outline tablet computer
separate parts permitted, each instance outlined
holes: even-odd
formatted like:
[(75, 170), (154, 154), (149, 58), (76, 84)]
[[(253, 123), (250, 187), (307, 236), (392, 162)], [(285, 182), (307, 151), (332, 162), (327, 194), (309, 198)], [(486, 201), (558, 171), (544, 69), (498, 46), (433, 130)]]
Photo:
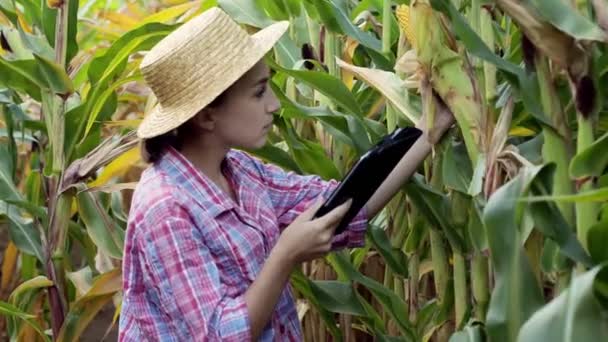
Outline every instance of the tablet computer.
[(407, 152), (421, 135), (422, 131), (414, 127), (405, 127), (396, 130), (384, 138), (360, 158), (348, 172), (342, 181), (315, 214), (315, 218), (323, 216), (352, 197), (352, 204), (336, 229), (335, 234), (343, 232), (348, 225), (379, 187)]

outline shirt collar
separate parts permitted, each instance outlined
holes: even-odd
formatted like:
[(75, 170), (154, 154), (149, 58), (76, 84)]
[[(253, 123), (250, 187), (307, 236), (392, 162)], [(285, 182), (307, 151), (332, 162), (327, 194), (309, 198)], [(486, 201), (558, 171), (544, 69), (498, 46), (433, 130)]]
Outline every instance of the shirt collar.
[[(195, 167), (190, 161), (174, 148), (169, 147), (155, 166), (169, 177), (178, 187), (187, 191), (192, 198), (208, 211), (211, 216), (216, 217), (224, 212), (235, 208), (235, 202), (202, 172)], [(230, 162), (230, 158), (225, 158), (222, 165), (222, 168), (231, 178), (234, 173)]]

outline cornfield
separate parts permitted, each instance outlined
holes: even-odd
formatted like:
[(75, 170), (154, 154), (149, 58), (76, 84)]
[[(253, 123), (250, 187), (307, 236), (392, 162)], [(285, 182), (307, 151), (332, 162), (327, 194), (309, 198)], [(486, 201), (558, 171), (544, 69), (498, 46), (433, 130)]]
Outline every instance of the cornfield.
[[(252, 32), (280, 20), (290, 20), (290, 30), (265, 60), (274, 72), (270, 86), (282, 104), (266, 147), (250, 153), (289, 170), (340, 180), (354, 162), (384, 135), (404, 126), (432, 121), (441, 106), (452, 112), (457, 122), (445, 136), (438, 136), (427, 123), (435, 149), (413, 177), (369, 225), (364, 248), (342, 251), (303, 265), (292, 274), (291, 283), (298, 297), (298, 310), (306, 341), (596, 341), (608, 338), (608, 107), (603, 101), (608, 94), (608, 2), (599, 0), (160, 0), (151, 2), (140, 0), (0, 0), (0, 226), (1, 267), (0, 284), (0, 338), (21, 341), (105, 340), (114, 337), (121, 304), (121, 259), (130, 195), (145, 164), (141, 161), (133, 130), (156, 101), (144, 84), (138, 66), (147, 50), (181, 24), (215, 5), (219, 6)], [(100, 320), (100, 311), (111, 309), (110, 319)]]

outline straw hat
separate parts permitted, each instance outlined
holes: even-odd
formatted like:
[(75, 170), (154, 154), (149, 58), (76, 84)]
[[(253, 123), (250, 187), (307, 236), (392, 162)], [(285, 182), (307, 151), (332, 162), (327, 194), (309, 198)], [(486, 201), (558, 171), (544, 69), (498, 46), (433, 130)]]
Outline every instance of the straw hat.
[(284, 33), (288, 26), (288, 22), (276, 22), (251, 36), (223, 11), (217, 7), (210, 9), (179, 27), (156, 45), (144, 58), (140, 67), (145, 80), (157, 98), (159, 103), (152, 111), (145, 116), (136, 134), (141, 138), (151, 138), (173, 130), (191, 118), (215, 99), (262, 59)]

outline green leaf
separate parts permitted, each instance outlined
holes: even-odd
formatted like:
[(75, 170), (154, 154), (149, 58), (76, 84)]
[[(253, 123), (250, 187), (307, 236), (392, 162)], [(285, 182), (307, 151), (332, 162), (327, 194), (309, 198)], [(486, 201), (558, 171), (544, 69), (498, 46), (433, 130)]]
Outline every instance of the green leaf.
[(119, 268), (103, 274), (96, 278), (91, 288), (85, 295), (80, 298), (71, 306), (59, 333), (57, 341), (78, 341), (80, 337), (88, 325), (95, 317), (102, 308), (111, 300), (114, 295), (122, 289), (122, 274)]
[(116, 96), (111, 94), (102, 104), (98, 103), (114, 79), (123, 72), (130, 56), (136, 52), (150, 49), (173, 30), (176, 26), (151, 23), (139, 27), (126, 33), (113, 43), (111, 47), (101, 56), (94, 59), (90, 64), (88, 70), (88, 75), (92, 88), (85, 101), (84, 107), (76, 107), (66, 114), (72, 123), (66, 123), (66, 136), (71, 137), (66, 139), (65, 147), (68, 158), (72, 159), (74, 150), (79, 140), (82, 144), (87, 137), (84, 133), (94, 107), (98, 106), (105, 108), (112, 107), (112, 103), (116, 100)]
[(52, 61), (38, 55), (34, 55), (41, 76), (45, 79), (46, 83), (53, 92), (60, 95), (66, 95), (70, 94), (75, 90), (71, 80), (63, 67)]
[[(529, 204), (529, 208), (535, 223), (535, 228), (542, 232), (545, 236), (555, 241), (560, 246), (560, 252), (575, 261), (587, 266), (591, 266), (591, 260), (578, 240), (574, 230), (568, 224), (555, 204), (547, 202), (534, 202)], [(552, 164), (542, 168), (533, 181), (531, 185), (531, 192), (535, 194), (548, 194), (553, 187), (552, 184), (555, 171), (555, 166)]]
[(286, 69), (278, 65), (270, 59), (266, 59), (267, 64), (273, 69), (284, 73), (314, 88), (348, 111), (359, 116), (363, 115), (361, 110), (354, 96), (341, 80), (324, 72)]
[(590, 202), (603, 202), (608, 201), (608, 187), (604, 187), (598, 189), (590, 190), (578, 193), (573, 195), (543, 196), (539, 196), (527, 197), (521, 198), (521, 201), (530, 202), (556, 201), (561, 202), (575, 202), (579, 203)]
[(10, 300), (12, 304), (16, 303), (18, 299), (24, 292), (35, 289), (46, 288), (52, 286), (53, 282), (44, 276), (36, 276), (36, 277), (28, 280), (22, 283), (14, 289), (10, 296)]
[(324, 25), (328, 30), (336, 33), (343, 34), (342, 28), (338, 23), (337, 18), (333, 14), (333, 9), (329, 1), (321, 0), (306, 0), (306, 2), (312, 5), (307, 7), (309, 14), (317, 21)]
[(122, 259), (122, 252), (124, 241), (124, 233), (122, 230), (107, 213), (93, 193), (87, 192), (79, 192), (76, 197), (77, 198), (78, 210), (80, 217), (85, 224), (89, 235), (97, 247), (101, 249), (105, 253), (110, 256), (117, 259)]
[(540, 99), (537, 79), (534, 74), (527, 75), (522, 68), (494, 54), (477, 34), (469, 25), (464, 17), (449, 0), (430, 0), (431, 3), (434, 8), (444, 13), (451, 21), (453, 29), (466, 48), (467, 52), (483, 60), (493, 64), (499, 69), (506, 73), (507, 80), (519, 88), (519, 94), (530, 112), (539, 122), (548, 127), (552, 127), (552, 124), (543, 112), (538, 99)]
[(125, 84), (131, 82), (135, 81), (139, 81), (143, 79), (143, 77), (140, 73), (136, 73), (135, 75), (121, 79), (116, 82), (103, 91), (93, 106), (88, 118), (87, 124), (85, 128), (84, 136), (87, 137), (91, 129), (98, 118), (98, 116), (102, 111), (108, 100), (115, 92), (119, 88)]
[(176, 28), (176, 25), (167, 25), (156, 23), (151, 23), (139, 27), (128, 32), (115, 41), (109, 49), (101, 56), (94, 59), (89, 66), (88, 74), (91, 84), (103, 83), (105, 81), (109, 81), (115, 76), (123, 71), (127, 58), (132, 54), (138, 51), (150, 49), (159, 41)]
[(590, 228), (587, 234), (587, 244), (591, 257), (596, 264), (604, 263), (608, 261), (608, 248), (605, 247), (608, 246), (608, 221), (603, 221), (598, 223)]
[(359, 67), (347, 63), (339, 59), (336, 61), (340, 67), (353, 73), (363, 81), (377, 90), (404, 115), (409, 120), (415, 124), (417, 124), (421, 116), (421, 114), (412, 107), (407, 99), (407, 90), (404, 86), (403, 82), (395, 73), (376, 69)]
[(422, 181), (420, 175), (415, 175), (406, 185), (406, 191), (409, 197), (416, 207), (424, 216), (432, 226), (441, 229), (446, 236), (452, 248), (460, 252), (464, 252), (464, 243), (461, 236), (458, 233), (448, 219), (449, 213), (448, 199), (445, 195), (433, 189)]
[(482, 191), (483, 184), (483, 180), (485, 176), (486, 168), (486, 158), (484, 153), (478, 157), (477, 162), (474, 169), (472, 177), (471, 182), (467, 190), (467, 193), (472, 196), (478, 196)]
[(430, 2), (434, 8), (444, 13), (447, 17), (451, 19), (451, 23), (454, 30), (467, 49), (467, 52), (495, 65), (501, 70), (509, 73), (514, 76), (518, 76), (523, 73), (523, 69), (512, 63), (506, 60), (501, 58), (492, 52), (477, 34), (469, 25), (464, 17), (449, 0), (431, 0)]
[(39, 102), (41, 99), (41, 94), (40, 89), (44, 87), (45, 85), (44, 81), (40, 79), (36, 63), (34, 60), (24, 60), (12, 61), (10, 62), (0, 57), (0, 73), (2, 76), (0, 79), (0, 85), (12, 89), (26, 93)]
[(237, 22), (260, 28), (271, 25), (273, 21), (265, 15), (263, 11), (259, 9), (254, 0), (218, 0), (218, 5)]
[(323, 124), (326, 130), (337, 139), (344, 143), (355, 147), (360, 155), (368, 151), (371, 147), (371, 143), (364, 123), (360, 117), (347, 115), (332, 110), (326, 106), (314, 107), (307, 107), (291, 101), (275, 83), (271, 83), (271, 88), (281, 103), (282, 115), (287, 118), (297, 118), (301, 119), (314, 118), (319, 119)]
[(65, 67), (67, 67), (72, 59), (75, 57), (79, 50), (77, 39), (78, 23), (78, 12), (80, 1), (70, 1), (69, 4), (68, 21), (67, 40), (66, 59), (66, 63)]
[(542, 294), (520, 242), (521, 208), (518, 208), (518, 199), (542, 167), (524, 168), (518, 176), (498, 189), (490, 198), (484, 210), (483, 220), (487, 233), (488, 242), (491, 252), (491, 257), (494, 269), (495, 284), (486, 318), (487, 330), (489, 336), (492, 341), (514, 341), (521, 326), (535, 311), (543, 305), (543, 299)]
[(284, 1), (266, 0), (254, 0), (256, 4), (256, 8), (263, 10), (268, 16), (274, 20), (289, 20), (290, 18), (287, 7), (285, 5)]
[(35, 320), (36, 316), (31, 315), (8, 303), (0, 301), (0, 314), (10, 317), (18, 318), (24, 321), (38, 332), (43, 339), (47, 342), (51, 341), (47, 335), (43, 331), (43, 330)]
[(608, 269), (606, 265), (596, 267), (585, 273), (574, 278), (571, 282), (570, 287), (546, 305), (538, 309), (522, 327), (517, 340), (521, 342), (552, 341), (595, 341), (601, 336), (605, 336), (608, 329), (608, 321), (605, 316), (606, 312), (602, 305), (597, 289), (608, 287)]
[[(555, 241), (560, 246), (560, 252), (575, 261), (587, 266), (591, 266), (591, 260), (578, 240), (574, 229), (571, 228), (562, 215), (560, 211), (553, 203), (545, 202), (534, 202), (529, 204), (529, 209), (533, 217), (536, 229), (540, 231), (547, 237)], [(534, 178), (532, 182), (530, 191), (534, 194), (546, 194), (551, 191), (555, 168), (553, 163), (542, 168)]]
[(382, 45), (381, 41), (368, 32), (361, 31), (359, 28), (352, 23), (348, 15), (343, 7), (337, 5), (335, 0), (313, 0), (319, 14), (324, 22), (330, 30), (347, 35), (355, 39), (364, 46), (365, 46), (376, 51), (382, 51)]
[(564, 0), (555, 0), (550, 2), (542, 0), (528, 0), (537, 7), (538, 13), (556, 27), (578, 40), (592, 40), (602, 42), (606, 42), (608, 38), (607, 34), (598, 26), (580, 13), (569, 3)]
[(336, 272), (344, 274), (350, 280), (361, 284), (367, 288), (383, 307), (390, 316), (394, 319), (402, 333), (411, 340), (415, 340), (415, 331), (408, 319), (406, 304), (395, 293), (378, 282), (362, 274), (356, 270), (344, 252), (340, 252), (329, 255), (328, 260), (336, 270)]
[(474, 325), (468, 325), (461, 331), (456, 332), (450, 337), (449, 342), (483, 342), (485, 341), (483, 329), (481, 325), (478, 324)]
[(462, 193), (468, 193), (468, 188), (471, 183), (473, 172), (470, 161), (467, 154), (466, 147), (462, 144), (455, 145), (450, 142), (445, 149), (444, 155), (442, 159), (442, 176), (445, 186)]
[(276, 123), (282, 133), (289, 148), (293, 158), (297, 162), (299, 168), (306, 173), (318, 175), (325, 179), (341, 179), (341, 175), (332, 160), (328, 158), (324, 149), (319, 143), (299, 138), (294, 130), (285, 120), (281, 120)]
[(313, 292), (311, 283), (313, 282), (305, 276), (300, 269), (295, 269), (291, 274), (290, 281), (294, 288), (304, 296), (317, 310), (319, 314), (332, 336), (338, 340), (342, 340), (342, 334), (335, 321), (333, 313), (326, 309), (323, 302), (319, 301)]
[(604, 153), (608, 150), (608, 133), (606, 133), (591, 145), (579, 153), (572, 159), (569, 170), (571, 177), (576, 178), (597, 177), (601, 176), (608, 164), (608, 153)]
[(297, 173), (302, 173), (301, 169), (295, 161), (291, 157), (288, 153), (278, 147), (270, 144), (266, 144), (265, 146), (259, 149), (255, 150), (247, 151), (258, 157), (268, 162), (276, 164), (284, 169), (293, 171)]
[(385, 232), (381, 227), (374, 225), (370, 225), (370, 227), (367, 231), (367, 234), (378, 251), (382, 256), (388, 267), (396, 274), (404, 278), (408, 278), (407, 261), (404, 255), (399, 248), (393, 248), (389, 239)]
[(44, 261), (40, 236), (38, 230), (36, 230), (31, 220), (23, 217), (20, 210), (6, 202), (0, 201), (0, 217), (7, 217), (9, 221), (8, 227), (11, 240), (22, 252), (32, 255), (42, 262)]
[[(258, 28), (264, 28), (274, 23), (274, 21), (267, 17), (265, 13), (257, 6), (253, 0), (219, 0), (217, 4), (225, 11), (236, 21), (242, 24), (246, 24)], [(277, 53), (277, 58), (280, 64), (285, 67), (291, 68), (301, 59), (298, 48), (292, 39), (287, 35), (283, 35), (275, 45), (275, 49)], [(278, 3), (273, 0), (264, 0), (259, 2), (276, 4)], [(295, 21), (290, 24), (295, 26)]]
[(363, 316), (365, 315), (365, 311), (360, 302), (355, 291), (350, 283), (335, 281), (313, 281), (310, 283), (312, 292), (325, 309), (332, 312)]

